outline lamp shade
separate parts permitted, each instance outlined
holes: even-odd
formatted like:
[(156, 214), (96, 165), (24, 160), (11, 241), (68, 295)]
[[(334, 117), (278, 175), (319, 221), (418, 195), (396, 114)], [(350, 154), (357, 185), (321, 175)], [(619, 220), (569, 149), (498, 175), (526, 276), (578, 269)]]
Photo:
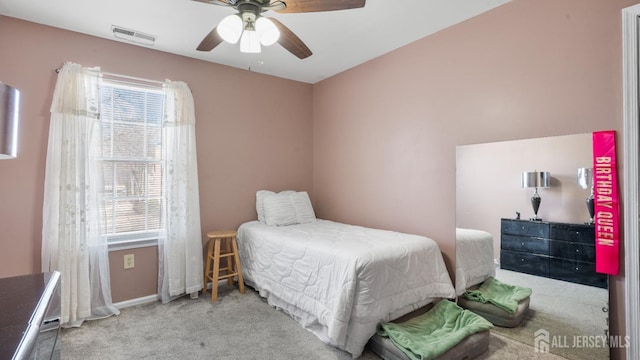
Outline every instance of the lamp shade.
[(20, 94), (18, 90), (6, 84), (0, 82), (0, 159), (11, 159), (16, 158), (17, 154), (18, 131), (19, 111), (19, 106)]
[(592, 187), (593, 183), (593, 169), (591, 168), (579, 168), (578, 171), (577, 178), (577, 182), (579, 186), (583, 189), (589, 189)]
[(279, 38), (280, 32), (272, 21), (264, 17), (259, 17), (256, 21), (255, 27), (262, 45), (267, 46), (274, 44)]
[(220, 37), (225, 41), (229, 43), (233, 44), (237, 43), (240, 38), (243, 31), (243, 22), (238, 14), (234, 14), (226, 17), (219, 23), (217, 27), (217, 31)]
[(260, 41), (257, 32), (254, 30), (246, 29), (242, 34), (240, 41), (240, 51), (244, 53), (261, 53)]
[(531, 172), (522, 172), (521, 180), (521, 184), (522, 188), (546, 188), (550, 186), (550, 177), (549, 172), (542, 172), (535, 171)]

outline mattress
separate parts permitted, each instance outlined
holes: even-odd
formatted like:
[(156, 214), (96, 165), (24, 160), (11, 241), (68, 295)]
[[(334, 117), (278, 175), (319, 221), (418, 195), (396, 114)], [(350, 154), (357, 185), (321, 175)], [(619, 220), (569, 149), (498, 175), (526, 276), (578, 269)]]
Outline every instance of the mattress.
[(436, 298), (454, 298), (455, 292), (439, 248), (435, 242), (427, 237), (362, 227), (318, 219), (311, 223), (282, 226), (269, 226), (257, 221), (245, 223), (239, 227), (237, 241), (245, 282), (254, 288), (273, 306), (283, 310), (326, 343), (351, 353), (355, 357), (360, 356), (369, 338), (375, 334), (378, 323), (390, 321), (426, 305)]
[(481, 283), (490, 277), (495, 277), (495, 268), (493, 250), (493, 237), (490, 233), (481, 230), (457, 228), (456, 231), (456, 295), (460, 296), (470, 287)]

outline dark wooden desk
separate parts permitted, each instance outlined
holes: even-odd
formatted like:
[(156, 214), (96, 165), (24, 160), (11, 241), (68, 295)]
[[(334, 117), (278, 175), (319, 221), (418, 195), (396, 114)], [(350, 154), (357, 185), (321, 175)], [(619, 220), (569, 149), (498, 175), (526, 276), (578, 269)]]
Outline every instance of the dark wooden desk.
[(60, 317), (59, 284), (61, 275), (57, 272), (0, 278), (0, 359), (50, 359), (53, 352), (59, 347), (58, 340)]

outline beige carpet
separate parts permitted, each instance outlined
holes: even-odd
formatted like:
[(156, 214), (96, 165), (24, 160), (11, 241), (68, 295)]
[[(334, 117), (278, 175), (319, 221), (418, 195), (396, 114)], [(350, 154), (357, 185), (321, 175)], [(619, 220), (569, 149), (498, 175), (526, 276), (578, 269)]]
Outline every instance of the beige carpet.
[(533, 359), (538, 360), (566, 360), (565, 358), (549, 353), (536, 353), (533, 347), (512, 339), (502, 336), (497, 333), (492, 331), (491, 333), (489, 347), (488, 351), (473, 360), (529, 360)]
[(535, 332), (540, 329), (547, 331), (548, 335), (549, 352), (563, 357), (568, 359), (583, 360), (601, 360), (609, 358), (609, 350), (603, 340), (605, 338), (598, 339), (599, 343), (596, 343), (596, 334), (587, 334), (584, 329), (578, 328), (569, 323), (565, 322), (547, 314), (530, 310), (520, 326), (516, 328), (504, 328), (496, 327), (492, 331), (497, 334), (520, 342), (528, 345), (534, 347)]
[(496, 278), (508, 283), (532, 288), (531, 305), (523, 323), (518, 328), (493, 328), (493, 332), (507, 338), (515, 340), (533, 347), (536, 331), (542, 330), (548, 333), (549, 352), (573, 360), (600, 360), (609, 358), (609, 349), (605, 342), (607, 326), (607, 312), (608, 294), (607, 290), (498, 269)]
[[(249, 288), (243, 296), (237, 290), (222, 285), (217, 303), (211, 303), (210, 293), (193, 300), (187, 296), (163, 305), (157, 302), (123, 309), (120, 315), (84, 323), (80, 328), (62, 329), (61, 334), (62, 343), (61, 360), (169, 360), (182, 359), (195, 360), (206, 359), (225, 360), (248, 359), (294, 359), (351, 360), (351, 355), (321, 342), (318, 338), (284, 313), (270, 306), (254, 291)], [(364, 352), (362, 360), (379, 360), (377, 356), (369, 352)]]
[[(123, 309), (120, 315), (101, 320), (87, 322), (81, 328), (65, 329), (61, 332), (62, 348), (61, 359), (66, 360), (108, 359), (112, 360), (145, 359), (161, 360), (166, 359), (214, 359), (218, 360), (249, 359), (307, 359), (348, 360), (352, 358), (349, 354), (325, 344), (282, 312), (271, 307), (253, 291), (249, 288), (245, 295), (240, 295), (236, 289), (222, 287), (218, 303), (213, 304), (208, 296), (193, 300), (186, 297), (164, 305), (157, 302)], [(477, 360), (513, 360), (522, 359), (563, 360), (559, 355), (536, 353), (530, 336), (525, 333), (506, 335), (495, 329), (491, 332), (489, 350)], [(379, 360), (378, 356), (366, 349), (360, 360)], [(552, 328), (551, 323), (541, 319), (546, 326)], [(536, 327), (537, 318), (529, 323)]]

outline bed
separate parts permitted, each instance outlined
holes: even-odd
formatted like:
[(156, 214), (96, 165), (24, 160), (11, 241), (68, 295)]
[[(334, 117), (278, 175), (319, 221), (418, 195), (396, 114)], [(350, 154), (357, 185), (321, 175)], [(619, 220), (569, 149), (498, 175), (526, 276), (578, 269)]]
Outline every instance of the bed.
[[(360, 356), (369, 338), (374, 334), (379, 323), (392, 320), (426, 305), (436, 299), (455, 297), (455, 292), (438, 246), (432, 239), (421, 236), (368, 228), (309, 217), (287, 225), (269, 224), (268, 208), (262, 222), (259, 198), (257, 204), (258, 220), (242, 224), (238, 230), (238, 247), (245, 283), (258, 291), (271, 305), (284, 311), (324, 342), (351, 353), (354, 358)], [(297, 215), (289, 215), (289, 223)]]
[(473, 286), (481, 283), (490, 277), (495, 277), (495, 267), (493, 251), (493, 236), (489, 233), (485, 231), (472, 229), (456, 228), (456, 295), (460, 296), (468, 289)]

